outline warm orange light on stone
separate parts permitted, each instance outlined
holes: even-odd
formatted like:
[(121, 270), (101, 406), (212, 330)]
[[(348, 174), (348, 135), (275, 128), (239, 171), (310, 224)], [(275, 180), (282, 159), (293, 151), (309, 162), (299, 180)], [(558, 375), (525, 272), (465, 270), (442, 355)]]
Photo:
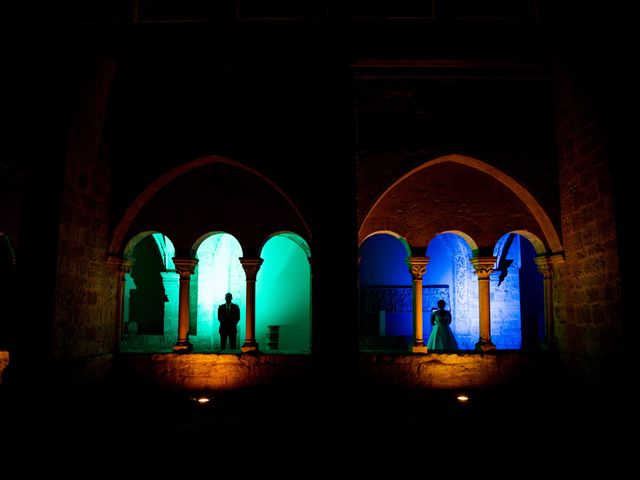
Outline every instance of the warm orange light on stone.
[(427, 265), (429, 261), (429, 257), (411, 256), (405, 260), (412, 278), (413, 320), (413, 326), (414, 340), (410, 350), (414, 353), (427, 353), (427, 348), (423, 340), (423, 314), (422, 309), (423, 305), (422, 298), (422, 280), (423, 276), (426, 272)]

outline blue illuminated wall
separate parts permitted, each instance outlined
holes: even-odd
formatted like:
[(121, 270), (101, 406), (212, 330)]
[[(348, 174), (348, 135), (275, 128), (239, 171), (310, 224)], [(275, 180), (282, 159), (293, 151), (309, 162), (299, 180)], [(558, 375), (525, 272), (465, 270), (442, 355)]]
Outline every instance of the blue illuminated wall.
[(292, 234), (274, 236), (265, 243), (260, 255), (264, 262), (258, 272), (256, 283), (256, 337), (261, 351), (270, 352), (267, 334), (269, 325), (279, 325), (279, 340), (277, 349), (272, 350), (281, 353), (309, 353), (311, 346), (311, 286), (310, 267), (307, 255), (300, 244), (305, 242), (299, 237), (292, 239)]
[[(380, 335), (412, 337), (413, 333), (411, 307), (411, 287), (412, 281), (405, 261), (407, 254), (404, 246), (400, 240), (388, 234), (377, 234), (366, 239), (361, 246), (360, 251), (359, 276), (361, 298), (360, 307), (360, 323), (359, 327), (361, 337), (376, 337)], [(405, 306), (390, 309), (380, 312), (377, 306), (373, 307), (367, 296), (367, 288), (375, 286), (400, 286), (405, 288), (401, 290), (394, 289), (386, 291), (386, 295), (396, 297), (385, 303)]]
[[(500, 238), (494, 250), (494, 256), (498, 257), (496, 268), (490, 277), (491, 327), (491, 339), (498, 349), (520, 349), (522, 344), (521, 331), (520, 278), (519, 270), (522, 264), (522, 259), (520, 253), (521, 235), (514, 235), (509, 249), (505, 252), (506, 243), (509, 236), (508, 234)], [(510, 261), (510, 265), (507, 269), (507, 274), (500, 284), (500, 275), (501, 257)]]
[(536, 349), (544, 342), (544, 297), (542, 276), (538, 271), (533, 260), (536, 254), (535, 250), (530, 242), (523, 238), (520, 243), (522, 263), (520, 270), (520, 292), (522, 343), (522, 348), (527, 349)]
[[(439, 235), (432, 240), (427, 251), (432, 263), (436, 255), (447, 260), (450, 273), (450, 302), (446, 308), (450, 310), (452, 315), (452, 321), (451, 328), (456, 338), (460, 350), (473, 350), (479, 337), (478, 292), (477, 277), (469, 260), (472, 255), (471, 249), (461, 237), (452, 233), (445, 233)], [(431, 327), (428, 323), (429, 334)], [(442, 246), (435, 250), (438, 245)]]
[[(388, 234), (378, 234), (366, 239), (360, 250), (360, 325), (361, 345), (367, 346), (374, 342), (369, 338), (382, 334), (388, 337), (403, 336), (407, 343), (412, 336), (412, 301), (411, 278), (405, 261), (407, 254), (401, 241)], [(432, 328), (429, 321), (431, 308), (436, 307), (437, 300), (444, 299), (452, 313), (452, 329), (457, 338), (460, 349), (473, 350), (479, 336), (478, 299), (477, 277), (470, 262), (471, 250), (462, 238), (454, 234), (447, 233), (436, 236), (428, 246), (426, 254), (430, 259), (423, 280), (423, 337), (427, 338)]]

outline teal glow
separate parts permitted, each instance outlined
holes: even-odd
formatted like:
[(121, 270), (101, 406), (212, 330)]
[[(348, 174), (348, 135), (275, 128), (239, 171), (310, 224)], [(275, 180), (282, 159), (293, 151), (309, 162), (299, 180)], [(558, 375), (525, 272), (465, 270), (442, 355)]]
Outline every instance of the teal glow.
[[(191, 294), (192, 300), (192, 326), (190, 330), (190, 340), (194, 345), (194, 351), (211, 352), (220, 350), (220, 338), (218, 333), (217, 306), (225, 302), (224, 297), (228, 291), (233, 295), (233, 302), (239, 305), (241, 314), (236, 341), (236, 351), (240, 350), (245, 338), (245, 315), (246, 283), (244, 270), (239, 260), (243, 255), (242, 249), (238, 241), (232, 235), (225, 233), (215, 233), (202, 242), (197, 250), (196, 255), (198, 262), (195, 273), (192, 277)], [(193, 325), (197, 323), (197, 330)]]
[[(125, 276), (123, 342), (121, 351), (135, 351), (158, 352), (169, 351), (177, 339), (178, 325), (178, 309), (179, 277), (175, 270), (172, 258), (175, 254), (174, 244), (162, 233), (152, 233), (139, 238), (131, 250), (132, 268)], [(140, 324), (142, 319), (147, 324)], [(150, 292), (144, 293), (149, 288)]]
[(261, 257), (264, 261), (258, 273), (256, 284), (256, 339), (260, 346), (260, 350), (268, 352), (267, 339), (267, 325), (280, 325), (279, 343), (278, 352), (310, 352), (311, 321), (310, 268), (308, 259), (302, 247), (304, 240), (298, 237), (296, 242), (290, 238), (291, 234), (275, 236), (268, 240), (262, 250)]

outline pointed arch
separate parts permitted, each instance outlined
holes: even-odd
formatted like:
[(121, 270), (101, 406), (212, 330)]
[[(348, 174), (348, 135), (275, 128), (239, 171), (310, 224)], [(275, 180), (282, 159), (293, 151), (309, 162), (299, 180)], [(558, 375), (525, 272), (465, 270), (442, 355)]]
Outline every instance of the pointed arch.
[(526, 188), (513, 178), (494, 166), (474, 158), (458, 154), (451, 154), (442, 156), (426, 162), (403, 175), (390, 185), (376, 200), (365, 216), (360, 227), (359, 238), (370, 235), (365, 230), (368, 222), (376, 210), (387, 198), (394, 189), (405, 180), (419, 172), (448, 162), (463, 165), (477, 170), (490, 176), (506, 187), (513, 195), (517, 196), (528, 210), (539, 227), (542, 233), (551, 253), (557, 253), (562, 251), (562, 245), (558, 234), (551, 220), (540, 204)]
[(131, 204), (114, 230), (113, 236), (109, 246), (109, 254), (116, 255), (121, 251), (123, 241), (130, 227), (144, 206), (161, 190), (172, 182), (180, 177), (201, 167), (213, 164), (223, 164), (237, 168), (257, 177), (278, 193), (291, 208), (295, 216), (304, 229), (307, 238), (311, 238), (310, 230), (308, 226), (296, 205), (282, 189), (267, 177), (257, 170), (242, 163), (228, 158), (213, 155), (199, 158), (170, 170), (151, 183)]

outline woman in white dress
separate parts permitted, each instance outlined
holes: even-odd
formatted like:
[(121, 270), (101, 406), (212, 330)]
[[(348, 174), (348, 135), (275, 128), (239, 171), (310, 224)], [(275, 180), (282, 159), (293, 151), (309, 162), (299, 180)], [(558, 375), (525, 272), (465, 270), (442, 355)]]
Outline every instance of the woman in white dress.
[(452, 319), (451, 313), (444, 309), (446, 302), (443, 300), (439, 300), (437, 304), (439, 309), (432, 312), (430, 321), (433, 327), (427, 343), (427, 351), (453, 351), (458, 350), (458, 345), (450, 326)]

